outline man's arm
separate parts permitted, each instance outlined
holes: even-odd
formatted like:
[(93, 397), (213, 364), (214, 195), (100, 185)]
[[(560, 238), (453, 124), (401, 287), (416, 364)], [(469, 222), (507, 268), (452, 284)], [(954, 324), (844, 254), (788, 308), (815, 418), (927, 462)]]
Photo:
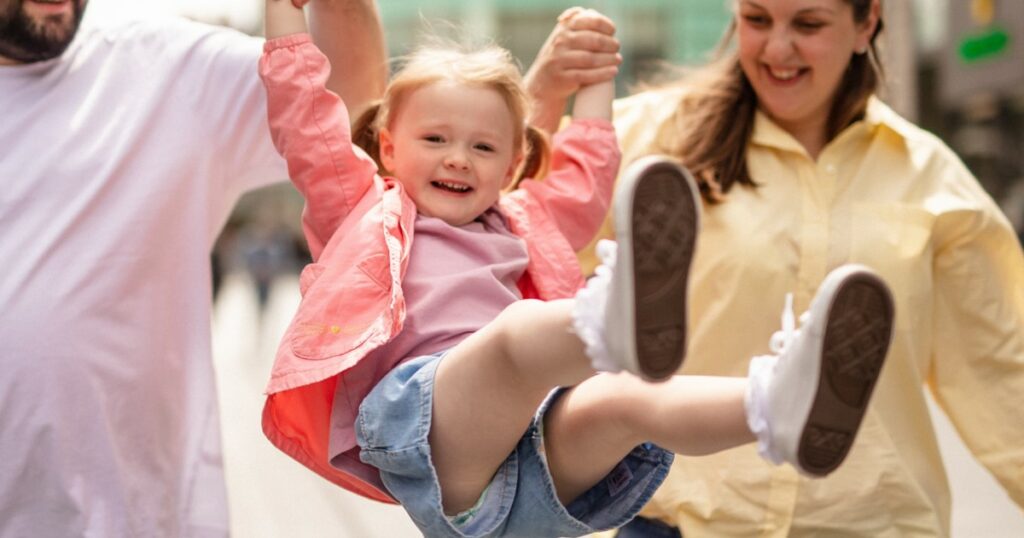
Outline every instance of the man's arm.
[(350, 113), (350, 117), (355, 120), (371, 102), (382, 97), (388, 76), (387, 54), (379, 12), (375, 0), (311, 0), (309, 8), (310, 14), (309, 26), (314, 42), (329, 59), (331, 67), (331, 73), (326, 86), (342, 97)]

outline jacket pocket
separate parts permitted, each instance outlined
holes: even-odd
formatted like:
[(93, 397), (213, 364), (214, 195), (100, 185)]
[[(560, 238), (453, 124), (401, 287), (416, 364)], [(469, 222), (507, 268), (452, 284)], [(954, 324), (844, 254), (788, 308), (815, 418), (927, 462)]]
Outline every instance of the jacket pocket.
[[(300, 286), (304, 287), (303, 297), (288, 335), (289, 343), (293, 353), (300, 358), (311, 360), (322, 360), (343, 355), (362, 345), (375, 336), (388, 337), (383, 333), (392, 325), (387, 318), (391, 287), (387, 280), (381, 281), (381, 269), (376, 266), (381, 262), (372, 257), (355, 264), (340, 263), (336, 266), (317, 268), (317, 263), (308, 266), (300, 279)], [(386, 263), (382, 270), (387, 275)]]

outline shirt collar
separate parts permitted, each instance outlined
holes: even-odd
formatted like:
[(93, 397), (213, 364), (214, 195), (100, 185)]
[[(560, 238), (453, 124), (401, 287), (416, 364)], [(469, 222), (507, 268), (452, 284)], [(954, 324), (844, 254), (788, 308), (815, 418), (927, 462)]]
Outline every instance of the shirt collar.
[[(864, 131), (868, 133), (874, 133), (881, 128), (885, 128), (903, 139), (907, 138), (911, 127), (910, 123), (873, 95), (868, 102), (864, 118), (855, 122), (842, 131), (829, 145), (849, 136), (856, 131)], [(779, 126), (762, 111), (758, 109), (755, 114), (754, 125), (751, 142), (755, 145), (764, 146), (780, 150), (806, 154), (805, 149), (793, 136)]]

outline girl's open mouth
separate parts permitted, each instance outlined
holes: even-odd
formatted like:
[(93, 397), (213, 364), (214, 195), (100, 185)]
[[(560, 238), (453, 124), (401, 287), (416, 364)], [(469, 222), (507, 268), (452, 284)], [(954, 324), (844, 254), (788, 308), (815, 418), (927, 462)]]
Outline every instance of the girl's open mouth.
[(464, 194), (473, 190), (472, 187), (463, 184), (446, 181), (437, 180), (431, 182), (431, 185), (436, 188), (449, 192), (457, 194)]

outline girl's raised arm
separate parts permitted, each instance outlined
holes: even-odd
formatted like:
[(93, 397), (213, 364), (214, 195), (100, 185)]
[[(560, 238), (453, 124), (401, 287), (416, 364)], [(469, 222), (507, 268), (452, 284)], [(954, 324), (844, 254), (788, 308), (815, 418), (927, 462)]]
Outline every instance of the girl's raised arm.
[(615, 96), (614, 79), (582, 87), (576, 94), (572, 114), (574, 119), (600, 119), (610, 121), (612, 117), (612, 102)]
[(302, 7), (309, 0), (266, 0), (265, 17), (265, 32), (267, 40), (288, 35), (308, 32), (307, 26)]
[(352, 145), (348, 111), (340, 97), (326, 88), (326, 83), (330, 70), (328, 60), (312, 42), (309, 34), (289, 32), (304, 27), (303, 14), (287, 0), (268, 0), (267, 33), (279, 32), (265, 44), (258, 69), (267, 92), (268, 122), (275, 147), (287, 162), (290, 179), (307, 201), (302, 220), (304, 232), (314, 261), (346, 217), (372, 186), (377, 168), (372, 159)]

